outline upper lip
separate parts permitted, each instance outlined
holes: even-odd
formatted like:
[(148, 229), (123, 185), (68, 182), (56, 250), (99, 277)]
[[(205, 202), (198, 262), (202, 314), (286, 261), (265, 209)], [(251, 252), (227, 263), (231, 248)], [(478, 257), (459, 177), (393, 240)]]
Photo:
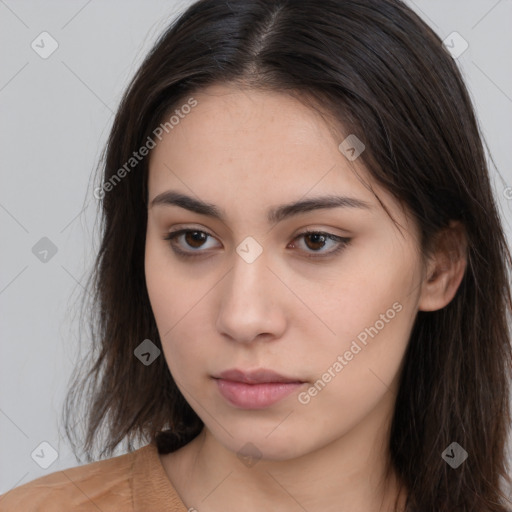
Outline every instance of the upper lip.
[(304, 382), (298, 379), (286, 377), (268, 369), (260, 369), (249, 371), (244, 371), (237, 369), (232, 369), (221, 372), (216, 378), (238, 382), (247, 383), (249, 384), (281, 382), (285, 383), (292, 382)]

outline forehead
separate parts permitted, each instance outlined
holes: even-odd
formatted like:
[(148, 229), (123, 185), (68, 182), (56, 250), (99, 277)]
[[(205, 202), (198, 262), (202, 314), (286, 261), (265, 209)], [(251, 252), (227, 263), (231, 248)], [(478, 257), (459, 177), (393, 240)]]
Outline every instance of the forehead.
[[(239, 160), (237, 165), (243, 169), (252, 169), (253, 157), (262, 157), (267, 164), (278, 163), (282, 169), (285, 157), (291, 164), (301, 162), (304, 156), (308, 155), (307, 163), (317, 160), (320, 153), (326, 153), (327, 148), (337, 144), (326, 123), (319, 114), (296, 99), (282, 93), (242, 89), (229, 85), (215, 85), (192, 95), (198, 104), (174, 125), (155, 152), (165, 149), (180, 153), (193, 151), (196, 158), (204, 156), (221, 158), (225, 161)], [(275, 170), (275, 166), (271, 165), (267, 170)], [(215, 158), (212, 163), (219, 163)]]
[[(179, 121), (162, 139), (152, 151), (149, 175), (149, 201), (168, 189), (177, 190), (217, 204), (226, 205), (226, 212), (231, 206), (238, 214), (241, 210), (257, 214), (263, 202), (269, 205), (321, 195), (332, 194), (355, 197), (378, 207), (378, 202), (373, 193), (361, 181), (361, 177), (367, 183), (372, 180), (360, 160), (350, 161), (340, 152), (341, 135), (337, 138), (333, 129), (319, 113), (293, 97), (281, 93), (241, 89), (228, 85), (216, 85), (191, 95), (198, 103), (188, 114), (182, 114)], [(380, 189), (379, 196), (386, 193)]]

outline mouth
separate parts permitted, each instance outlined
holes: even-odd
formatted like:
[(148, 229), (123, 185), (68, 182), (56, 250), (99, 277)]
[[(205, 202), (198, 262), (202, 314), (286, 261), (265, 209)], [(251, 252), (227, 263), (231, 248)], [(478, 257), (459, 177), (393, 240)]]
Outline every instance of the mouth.
[(287, 377), (267, 369), (260, 369), (253, 371), (244, 371), (236, 369), (232, 369), (223, 372), (218, 375), (213, 377), (216, 383), (220, 393), (230, 404), (238, 408), (245, 409), (264, 409), (278, 402), (286, 397), (305, 383), (305, 381), (295, 378)]

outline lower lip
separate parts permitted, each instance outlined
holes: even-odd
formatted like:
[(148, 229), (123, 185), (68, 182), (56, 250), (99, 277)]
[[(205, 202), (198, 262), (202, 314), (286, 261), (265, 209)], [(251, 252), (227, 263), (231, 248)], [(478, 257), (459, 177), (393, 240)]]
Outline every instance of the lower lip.
[(299, 382), (282, 382), (251, 384), (221, 379), (215, 379), (220, 392), (224, 398), (234, 406), (245, 409), (262, 409), (270, 406), (289, 395), (300, 387), (303, 384)]

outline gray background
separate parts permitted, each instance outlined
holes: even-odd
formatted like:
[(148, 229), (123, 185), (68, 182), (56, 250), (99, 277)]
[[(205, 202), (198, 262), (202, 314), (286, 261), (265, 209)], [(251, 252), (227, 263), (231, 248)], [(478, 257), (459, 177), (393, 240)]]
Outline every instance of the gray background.
[[(77, 351), (78, 324), (74, 306), (81, 291), (86, 271), (98, 247), (98, 238), (94, 228), (97, 202), (93, 196), (92, 177), (122, 92), (146, 53), (174, 15), (192, 2), (168, 1), (26, 1), (0, 0), (0, 104), (1, 156), (0, 221), (3, 239), (0, 269), (1, 346), (0, 363), (0, 493), (49, 473), (78, 464), (59, 432), (59, 421), (62, 403)], [(506, 186), (512, 186), (511, 156), (512, 114), (512, 30), (512, 0), (418, 0), (407, 2), (443, 39), (456, 30), (470, 45), (457, 59), (468, 84), (488, 146), (501, 176), (491, 167), (492, 177), (508, 237), (511, 241), (512, 199), (506, 199)], [(30, 45), (44, 31), (49, 32), (59, 45), (53, 54), (43, 60)], [(58, 457), (46, 470), (35, 463), (30, 454), (46, 441), (58, 452)], [(31, 250), (45, 236), (58, 250), (43, 263)]]

